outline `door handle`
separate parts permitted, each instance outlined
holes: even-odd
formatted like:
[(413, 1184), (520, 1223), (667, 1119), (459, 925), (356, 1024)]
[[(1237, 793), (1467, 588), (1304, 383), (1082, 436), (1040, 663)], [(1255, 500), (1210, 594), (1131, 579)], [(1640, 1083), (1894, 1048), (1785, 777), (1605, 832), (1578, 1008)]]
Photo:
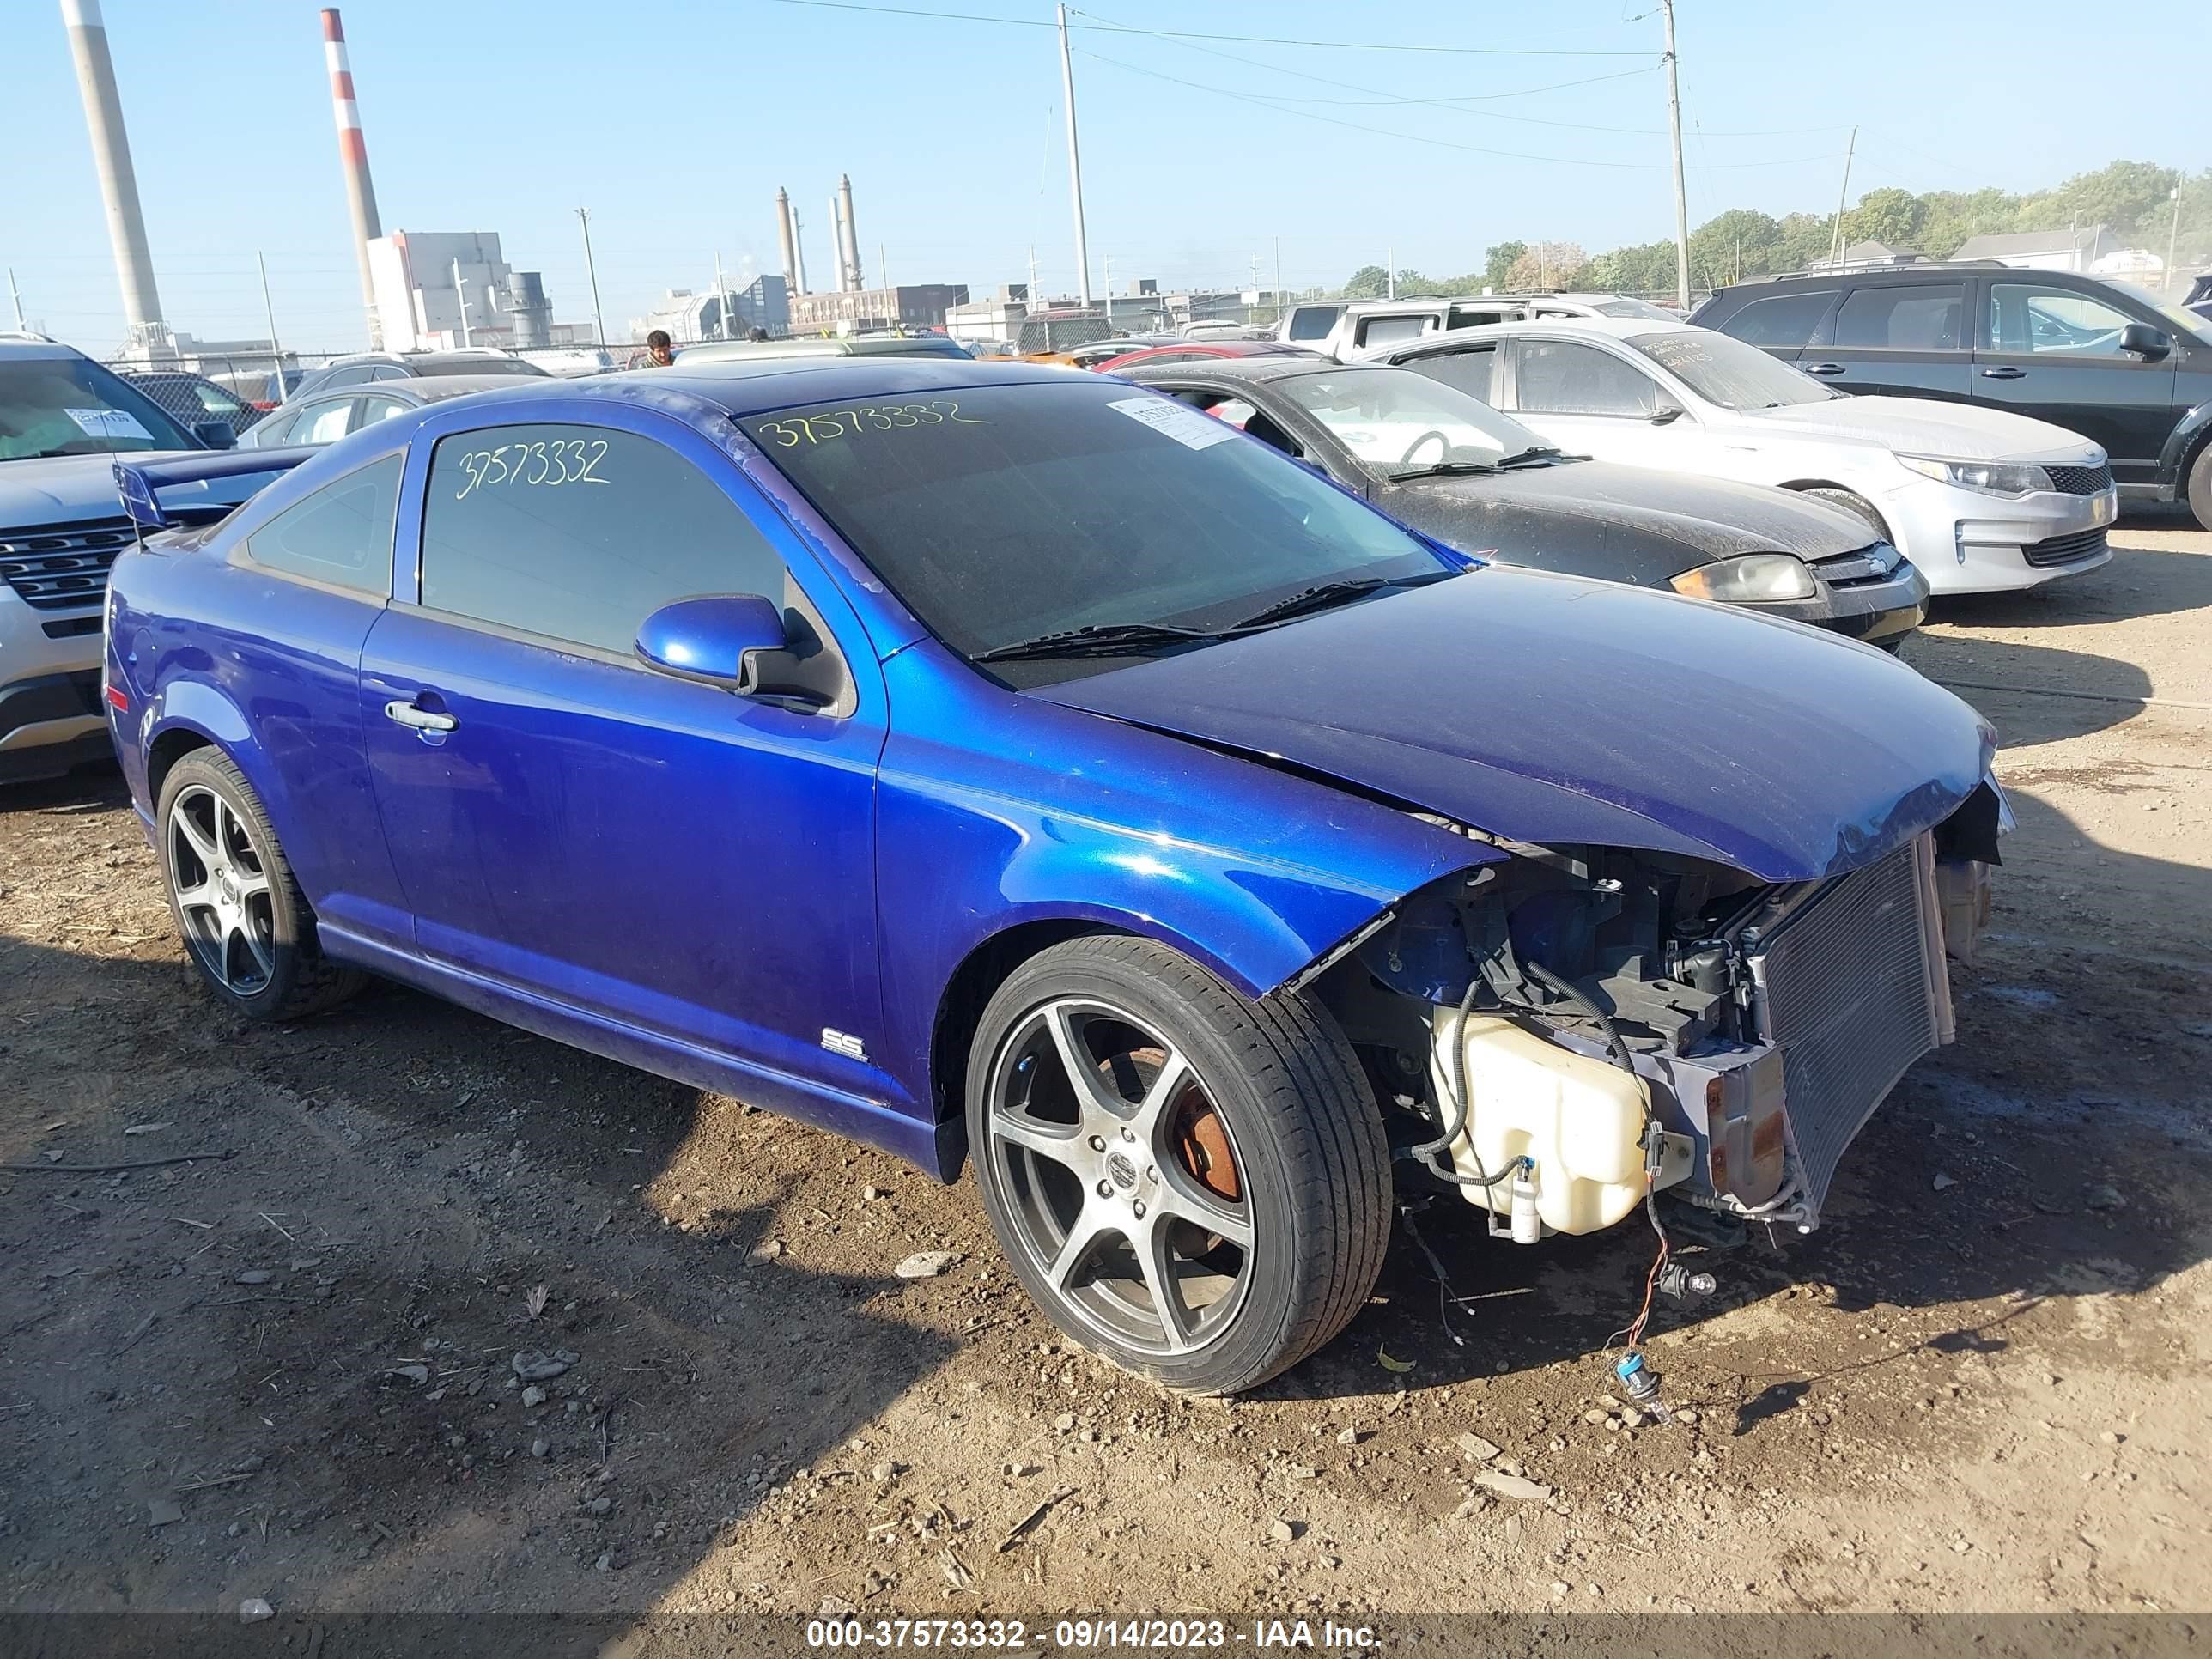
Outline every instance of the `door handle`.
[(419, 732), (444, 733), (457, 730), (458, 721), (453, 715), (422, 708), (410, 702), (395, 700), (386, 703), (384, 711), (386, 717), (395, 722)]
[(1797, 365), (1802, 372), (1812, 375), (1826, 377), (1839, 375), (1845, 372), (1844, 366), (1838, 363), (1823, 362)]
[(1983, 377), (1996, 380), (2014, 380), (2024, 378), (2027, 373), (2025, 369), (2016, 366), (2000, 366), (1983, 368), (1980, 373)]

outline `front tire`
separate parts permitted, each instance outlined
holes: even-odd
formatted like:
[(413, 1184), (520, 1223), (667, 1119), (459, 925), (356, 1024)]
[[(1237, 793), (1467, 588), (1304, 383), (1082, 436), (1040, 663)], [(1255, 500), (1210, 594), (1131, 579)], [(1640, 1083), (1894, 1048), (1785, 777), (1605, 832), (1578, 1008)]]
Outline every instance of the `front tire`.
[(1252, 1388), (1301, 1361), (1338, 1334), (1363, 1304), (1381, 1269), (1390, 1224), (1390, 1161), (1381, 1114), (1348, 1044), (1324, 1011), (1293, 992), (1251, 1001), (1182, 955), (1149, 940), (1115, 936), (1079, 938), (1048, 949), (1015, 970), (987, 1006), (971, 1048), (966, 1113), (985, 1209), (1018, 1277), (1061, 1329), (1092, 1352), (1180, 1391), (1223, 1395)]
[(2188, 472), (2185, 491), (2187, 505), (2200, 527), (2212, 531), (2212, 443), (2207, 443), (2197, 453)]
[(251, 1018), (272, 1021), (295, 1018), (335, 1006), (361, 988), (364, 975), (328, 961), (321, 951), (313, 915), (258, 797), (235, 764), (216, 750), (203, 747), (180, 758), (165, 777), (156, 811), (159, 848), (173, 920), (196, 969), (217, 998)]

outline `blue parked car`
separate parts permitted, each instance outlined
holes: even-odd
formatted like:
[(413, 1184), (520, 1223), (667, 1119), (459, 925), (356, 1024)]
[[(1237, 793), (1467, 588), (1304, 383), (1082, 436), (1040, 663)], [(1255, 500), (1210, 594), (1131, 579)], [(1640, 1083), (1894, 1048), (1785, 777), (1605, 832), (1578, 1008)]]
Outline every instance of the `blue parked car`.
[[(106, 632), (112, 729), (191, 958), (216, 996), (243, 1013), (281, 1019), (331, 1006), (373, 974), (405, 981), (520, 1026), (883, 1147), (949, 1181), (972, 1158), (988, 1215), (1028, 1290), (1081, 1343), (1181, 1389), (1248, 1389), (1317, 1349), (1361, 1308), (1390, 1232), (1394, 1175), (1454, 1188), (1516, 1240), (1617, 1224), (1663, 1190), (1714, 1212), (1812, 1224), (1845, 1146), (1908, 1064), (1951, 1034), (1942, 915), (1969, 915), (2002, 818), (1985, 726), (1954, 697), (1875, 650), (1698, 600), (1471, 561), (1422, 539), (1268, 447), (1150, 390), (1050, 367), (880, 359), (536, 382), (400, 414), (315, 453), (218, 526), (156, 534), (114, 565)], [(135, 517), (159, 520), (154, 491), (232, 459), (193, 457), (118, 468)]]

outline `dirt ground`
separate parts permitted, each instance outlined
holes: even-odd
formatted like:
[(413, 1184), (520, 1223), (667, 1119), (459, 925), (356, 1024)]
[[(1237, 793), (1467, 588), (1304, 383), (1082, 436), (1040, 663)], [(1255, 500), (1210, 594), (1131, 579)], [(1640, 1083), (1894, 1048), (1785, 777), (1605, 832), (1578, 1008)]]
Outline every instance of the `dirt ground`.
[[(2212, 1474), (2200, 1456), (2212, 1395), (2212, 538), (2172, 515), (2130, 519), (2109, 568), (2041, 595), (1950, 605), (1906, 653), (1994, 720), (2018, 817), (1984, 959), (1959, 973), (1960, 1042), (1916, 1068), (1852, 1152), (1820, 1232), (1704, 1258), (1722, 1289), (1703, 1309), (1663, 1312), (1650, 1352), (1685, 1421), (1628, 1427), (1607, 1406), (1606, 1338), (1631, 1312), (1650, 1252), (1644, 1231), (1516, 1250), (1442, 1206), (1417, 1218), (1460, 1300), (1445, 1321), (1434, 1275), (1401, 1230), (1375, 1300), (1331, 1349), (1253, 1399), (1182, 1402), (1073, 1352), (1013, 1287), (967, 1182), (945, 1189), (879, 1155), (389, 988), (296, 1029), (242, 1026), (194, 988), (120, 786), (107, 774), (0, 793), (0, 1163), (101, 1164), (203, 1152), (224, 1159), (115, 1174), (0, 1172), (0, 1609), (217, 1611), (258, 1595), (283, 1611), (497, 1610), (621, 1613), (854, 1607), (871, 1614), (1486, 1610), (2201, 1610), (2212, 1607)], [(962, 1254), (941, 1278), (901, 1281), (892, 1265), (924, 1249)], [(519, 1350), (573, 1361), (526, 1393), (512, 1367)], [(1547, 1490), (1516, 1498), (1480, 1482), (1503, 1474)]]

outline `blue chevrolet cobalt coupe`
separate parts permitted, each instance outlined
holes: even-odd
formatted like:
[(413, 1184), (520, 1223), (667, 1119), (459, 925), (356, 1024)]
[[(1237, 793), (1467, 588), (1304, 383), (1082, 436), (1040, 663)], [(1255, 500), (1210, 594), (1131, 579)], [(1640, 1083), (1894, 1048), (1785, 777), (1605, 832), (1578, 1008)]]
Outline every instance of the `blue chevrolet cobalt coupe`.
[[(156, 528), (112, 570), (104, 689), (118, 746), (191, 956), (214, 995), (245, 1014), (283, 1019), (330, 1007), (373, 975), (405, 981), (519, 1026), (881, 1146), (949, 1181), (967, 1159), (1013, 1269), (1066, 1333), (1113, 1360), (1185, 1390), (1249, 1389), (1325, 1344), (1364, 1303), (1383, 1258), (1397, 1175), (1460, 1194), (1494, 1233), (1524, 1243), (1620, 1224), (1662, 1194), (1713, 1212), (1811, 1225), (1849, 1143), (1909, 1064), (1951, 1035), (1943, 917), (1972, 917), (2005, 810), (1987, 771), (1991, 735), (1965, 705), (1878, 651), (1703, 601), (1472, 561), (1424, 540), (1266, 445), (1147, 389), (1052, 368), (882, 358), (532, 383), (409, 412), (314, 453), (219, 524)], [(158, 494), (228, 459), (210, 455), (122, 468), (134, 517), (161, 522)]]

